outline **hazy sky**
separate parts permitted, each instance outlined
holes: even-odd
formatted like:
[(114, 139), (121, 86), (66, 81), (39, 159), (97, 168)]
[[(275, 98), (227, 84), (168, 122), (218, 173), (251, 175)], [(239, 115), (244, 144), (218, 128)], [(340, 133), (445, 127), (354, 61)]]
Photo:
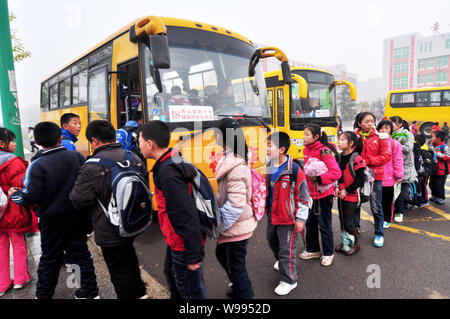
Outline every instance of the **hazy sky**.
[(312, 0), (258, 1), (236, 0), (219, 1), (213, 0), (121, 0), (9, 0), (9, 10), (18, 16), (12, 27), (19, 30), (19, 35), (27, 49), (31, 51), (33, 57), (15, 65), (21, 110), (39, 111), (31, 106), (39, 104), (40, 82), (45, 78), (136, 18), (149, 15), (156, 15), (183, 18), (221, 26), (246, 36), (254, 42), (279, 47), (292, 59), (319, 65), (347, 64), (349, 72), (356, 73), (359, 81), (382, 76), (382, 41), (386, 38), (416, 31), (427, 37), (432, 34), (431, 28), (435, 21), (441, 23), (441, 33), (450, 32), (450, 0), (343, 0), (339, 1), (325, 0)]

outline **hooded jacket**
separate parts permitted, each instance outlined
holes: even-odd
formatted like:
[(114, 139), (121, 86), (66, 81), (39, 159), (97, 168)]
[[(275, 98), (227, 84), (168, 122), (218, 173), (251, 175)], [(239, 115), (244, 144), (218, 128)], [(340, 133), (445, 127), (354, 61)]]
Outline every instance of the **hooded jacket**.
[[(329, 171), (318, 177), (318, 181), (319, 185), (333, 184), (341, 178), (342, 173), (333, 152), (327, 147), (323, 145), (320, 141), (316, 141), (316, 142), (310, 145), (305, 145), (304, 152), (304, 156), (305, 166), (310, 158), (316, 158), (325, 163)], [(323, 193), (318, 190), (318, 184), (311, 181), (307, 179), (308, 188), (312, 199), (319, 199), (324, 198), (330, 196), (334, 196), (334, 189), (335, 188), (331, 187)]]
[[(25, 174), (28, 163), (24, 160), (8, 152), (0, 151), (0, 186), (5, 194), (7, 195), (11, 187), (23, 188), (23, 178)], [(22, 232), (35, 231), (31, 229), (36, 227), (37, 220), (33, 213), (18, 205), (10, 199), (4, 215), (0, 222), (0, 231), (5, 232)]]
[(400, 129), (392, 133), (392, 137), (399, 142), (402, 146), (403, 159), (404, 173), (402, 181), (405, 183), (413, 183), (417, 178), (417, 173), (415, 168), (414, 159), (414, 151), (413, 153), (414, 145), (414, 135), (410, 132), (404, 128), (400, 128)]
[(379, 133), (374, 129), (372, 130), (367, 138), (361, 135), (359, 129), (357, 129), (356, 132), (363, 140), (363, 149), (361, 154), (367, 166), (372, 169), (374, 173), (376, 181), (382, 181), (384, 174), (384, 165), (391, 160), (391, 152), (389, 143), (388, 138), (388, 134), (384, 133)]
[(245, 240), (251, 237), (257, 226), (257, 222), (254, 216), (251, 204), (252, 189), (251, 184), (251, 170), (245, 160), (238, 156), (235, 156), (230, 150), (219, 161), (216, 168), (216, 176), (218, 183), (218, 204), (221, 209), (221, 213), (223, 225), (220, 237), (218, 239), (219, 243)]
[(431, 144), (431, 147), (436, 154), (437, 155), (438, 163), (438, 169), (435, 175), (439, 176), (448, 175), (450, 171), (450, 148), (443, 142), (442, 142), (438, 144)]
[(397, 180), (402, 180), (404, 172), (403, 163), (403, 157), (402, 148), (401, 144), (397, 141), (389, 137), (389, 141), (392, 154), (391, 160), (386, 163), (384, 167), (384, 172), (382, 184), (383, 187), (389, 187), (394, 186)]

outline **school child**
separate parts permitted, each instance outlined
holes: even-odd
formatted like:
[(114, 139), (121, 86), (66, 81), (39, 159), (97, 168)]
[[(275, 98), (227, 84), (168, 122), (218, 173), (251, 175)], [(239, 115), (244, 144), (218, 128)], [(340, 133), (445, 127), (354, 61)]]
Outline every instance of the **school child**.
[(384, 167), (384, 173), (382, 183), (382, 204), (384, 219), (383, 228), (389, 228), (393, 219), (394, 205), (394, 186), (401, 183), (403, 176), (403, 158), (402, 147), (400, 143), (391, 137), (393, 130), (393, 124), (391, 121), (383, 120), (377, 125), (377, 131), (381, 133), (385, 133), (389, 135), (389, 142), (391, 153), (392, 153), (391, 160), (386, 163)]
[(81, 123), (80, 118), (78, 115), (71, 113), (67, 113), (62, 115), (60, 122), (62, 134), (62, 146), (69, 150), (76, 151), (76, 146), (75, 144), (78, 140), (78, 136), (81, 130)]
[[(420, 168), (418, 172), (418, 181), (420, 188), (421, 195), (420, 200), (420, 208), (425, 207), (430, 205), (428, 199), (428, 183), (429, 179), (433, 172), (433, 170), (437, 170), (437, 158), (435, 155), (434, 151), (430, 149), (426, 143), (426, 137), (419, 134), (415, 136), (415, 144), (419, 149), (419, 153), (420, 155), (419, 160)], [(417, 159), (414, 160), (417, 161)]]
[[(33, 213), (18, 205), (11, 201), (9, 195), (6, 200), (6, 204), (2, 209), (0, 220), (0, 297), (12, 288), (19, 289), (31, 282), (32, 278), (28, 271), (27, 258), (27, 249), (25, 233), (31, 231), (33, 227), (33, 221), (35, 228), (37, 220)], [(15, 134), (6, 128), (0, 128), (0, 186), (5, 196), (12, 193), (15, 189), (23, 187), (22, 180), (25, 174), (28, 163), (24, 160), (14, 155), (16, 147), (15, 138)], [(13, 251), (14, 273), (14, 280), (12, 281), (10, 275), (10, 242), (12, 243)]]
[[(326, 164), (328, 171), (320, 176), (307, 176), (308, 189), (313, 200), (313, 205), (310, 211), (306, 224), (306, 250), (300, 256), (301, 259), (306, 259), (321, 258), (321, 263), (324, 266), (330, 266), (334, 258), (334, 250), (332, 226), (332, 209), (334, 193), (334, 184), (343, 175), (336, 160), (337, 152), (334, 147), (328, 143), (328, 138), (325, 132), (321, 133), (321, 127), (314, 123), (306, 125), (304, 132), (304, 151), (305, 171), (309, 160), (316, 159)], [(319, 241), (319, 228), (322, 241), (323, 255), (321, 257)], [(326, 190), (319, 191), (318, 186), (330, 185)]]
[[(361, 139), (357, 136), (355, 132), (349, 131), (339, 134), (338, 147), (342, 152), (337, 160), (343, 176), (338, 180), (338, 187), (335, 187), (335, 195), (338, 199), (339, 214), (341, 225), (341, 244), (336, 249), (337, 252), (341, 252), (348, 256), (355, 254), (360, 250), (358, 231), (354, 224), (354, 213), (359, 201), (358, 189), (364, 185), (366, 164), (360, 155), (363, 145)], [(353, 173), (352, 175), (351, 166), (353, 167)], [(353, 159), (353, 163), (349, 162)]]
[[(196, 176), (196, 172), (194, 168), (179, 161), (179, 152), (175, 149), (169, 149), (170, 137), (170, 130), (164, 122), (158, 121), (150, 121), (145, 124), (141, 130), (139, 146), (145, 158), (156, 160), (152, 170), (155, 189), (155, 196), (158, 207), (158, 220), (165, 241), (167, 245), (167, 250), (164, 268), (164, 272), (169, 285), (172, 299), (207, 299), (207, 294), (203, 274), (204, 246), (207, 237), (202, 231), (196, 204), (189, 190), (189, 180)], [(168, 160), (170, 164), (164, 164)]]
[[(81, 168), (70, 195), (70, 199), (76, 210), (92, 216), (92, 220), (96, 243), (101, 249), (118, 299), (147, 299), (146, 288), (141, 278), (138, 260), (133, 243), (136, 237), (121, 237), (108, 219), (102, 207), (108, 207), (112, 195), (111, 176), (111, 169), (101, 166), (93, 161), (85, 163)], [(86, 129), (86, 137), (93, 151), (93, 157), (103, 158), (117, 162), (124, 161), (125, 153), (120, 143), (116, 143), (116, 133), (114, 128), (109, 122), (100, 120), (90, 122)], [(130, 162), (144, 177), (148, 174), (141, 159), (133, 153), (133, 158)]]
[(266, 183), (270, 185), (266, 202), (266, 207), (268, 219), (267, 224), (267, 240), (276, 260), (274, 268), (280, 272), (281, 279), (279, 284), (275, 289), (276, 295), (288, 295), (297, 285), (298, 280), (296, 262), (296, 254), (298, 243), (298, 233), (303, 233), (306, 220), (308, 219), (310, 198), (308, 187), (304, 172), (300, 167), (287, 153), (290, 146), (290, 139), (289, 135), (283, 132), (275, 132), (268, 137), (268, 143), (267, 154), (270, 161), (267, 167)]
[[(382, 182), (384, 174), (384, 165), (391, 160), (391, 152), (389, 147), (388, 136), (386, 133), (379, 133), (375, 128), (375, 116), (369, 112), (362, 112), (356, 116), (354, 126), (357, 128), (355, 132), (359, 135), (363, 142), (363, 149), (361, 155), (367, 166), (374, 172), (374, 180), (373, 191), (370, 197), (370, 205), (372, 214), (374, 218), (374, 228), (375, 232), (374, 245), (376, 247), (382, 247), (384, 244), (384, 234), (383, 223), (384, 219), (382, 205)], [(357, 206), (355, 213), (355, 226), (360, 230), (360, 212), (361, 208)]]
[(402, 146), (404, 173), (402, 180), (401, 189), (401, 193), (395, 202), (394, 213), (394, 221), (401, 223), (403, 219), (404, 212), (406, 207), (404, 198), (409, 186), (407, 185), (410, 183), (414, 183), (417, 179), (417, 174), (414, 162), (414, 138), (413, 134), (406, 129), (403, 122), (402, 118), (398, 116), (390, 117), (390, 119), (393, 123), (394, 130), (392, 134), (392, 138), (400, 142)]
[(417, 135), (419, 132), (417, 126), (417, 121), (413, 121), (413, 122), (411, 126), (411, 130), (410, 130), (413, 135)]
[(215, 254), (220, 264), (225, 270), (232, 285), (227, 294), (231, 299), (251, 299), (254, 294), (252, 284), (246, 266), (246, 259), (249, 242), (257, 225), (251, 204), (252, 190), (251, 172), (248, 161), (248, 149), (242, 129), (234, 119), (224, 118), (217, 123), (215, 134), (216, 143), (224, 149), (224, 155), (219, 161), (216, 168), (216, 176), (218, 184), (218, 204), (220, 208), (223, 226), (217, 242)]
[(67, 252), (66, 257), (70, 264), (78, 265), (80, 272), (81, 287), (75, 293), (75, 299), (99, 299), (98, 290), (93, 262), (88, 249), (86, 236), (88, 218), (85, 212), (76, 212), (69, 199), (69, 194), (72, 189), (79, 170), (84, 161), (83, 155), (70, 151), (61, 146), (61, 130), (56, 124), (49, 122), (43, 122), (36, 125), (35, 130), (36, 143), (44, 148), (38, 153), (28, 169), (25, 178), (23, 189), (14, 193), (11, 198), (14, 202), (23, 206), (37, 205), (36, 213), (39, 218), (39, 228), (41, 235), (41, 247), (42, 253), (37, 270), (38, 278), (35, 295), (37, 299), (51, 299), (58, 281), (61, 263), (63, 258), (63, 251)]
[(445, 144), (445, 136), (444, 132), (440, 131), (436, 131), (432, 133), (431, 146), (436, 154), (438, 162), (438, 167), (437, 171), (430, 179), (430, 187), (432, 194), (430, 200), (434, 201), (439, 204), (444, 204), (445, 198), (445, 185), (447, 177), (449, 173), (450, 167), (450, 151), (449, 146)]

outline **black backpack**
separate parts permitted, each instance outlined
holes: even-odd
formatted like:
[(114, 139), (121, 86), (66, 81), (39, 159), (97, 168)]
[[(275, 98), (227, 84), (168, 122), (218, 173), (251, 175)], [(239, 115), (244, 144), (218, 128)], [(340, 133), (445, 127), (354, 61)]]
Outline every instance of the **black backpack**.
[(419, 174), (421, 176), (430, 176), (435, 175), (438, 169), (438, 163), (436, 153), (432, 150), (425, 150), (421, 149), (421, 154), (423, 169)]

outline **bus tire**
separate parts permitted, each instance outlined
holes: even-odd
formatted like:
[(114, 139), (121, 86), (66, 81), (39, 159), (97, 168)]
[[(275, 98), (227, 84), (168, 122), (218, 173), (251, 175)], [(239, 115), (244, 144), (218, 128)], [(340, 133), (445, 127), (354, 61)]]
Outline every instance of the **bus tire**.
[(426, 122), (421, 125), (419, 130), (421, 135), (423, 135), (427, 138), (430, 138), (431, 136), (431, 130), (434, 124), (435, 123), (430, 122)]

